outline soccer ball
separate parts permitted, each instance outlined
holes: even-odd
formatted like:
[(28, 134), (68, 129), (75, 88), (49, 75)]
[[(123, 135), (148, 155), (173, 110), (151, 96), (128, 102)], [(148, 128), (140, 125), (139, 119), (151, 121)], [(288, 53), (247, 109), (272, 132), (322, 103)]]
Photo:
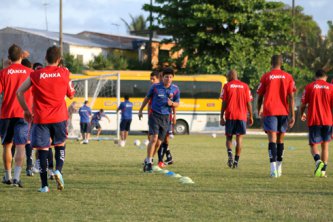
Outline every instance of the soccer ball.
[(216, 136), (216, 133), (213, 133), (212, 136), (214, 138), (216, 138), (217, 134)]
[(121, 140), (119, 144), (120, 146), (121, 147), (125, 147), (125, 141)]
[(140, 140), (135, 140), (134, 143), (135, 146), (140, 146), (141, 143)]
[(174, 134), (170, 134), (169, 137), (171, 139), (175, 138), (174, 137)]
[(143, 141), (143, 144), (146, 146), (148, 146), (149, 142), (150, 141), (146, 139), (146, 140)]

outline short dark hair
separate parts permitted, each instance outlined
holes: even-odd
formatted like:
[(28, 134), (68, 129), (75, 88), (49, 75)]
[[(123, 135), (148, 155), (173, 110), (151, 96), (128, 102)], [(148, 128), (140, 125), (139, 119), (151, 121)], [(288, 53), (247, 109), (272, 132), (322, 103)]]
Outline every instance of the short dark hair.
[(32, 65), (30, 61), (26, 58), (24, 58), (23, 60), (22, 58), (21, 64), (26, 67), (31, 68), (32, 68)]
[(129, 100), (129, 96), (127, 95), (125, 95), (124, 98), (125, 100)]
[(271, 59), (271, 65), (274, 67), (278, 66), (282, 66), (283, 60), (282, 55), (273, 55)]
[(163, 71), (163, 76), (166, 75), (170, 75), (170, 74), (174, 76), (174, 70), (170, 67), (166, 67), (168, 68), (164, 68)]
[(37, 62), (38, 63), (34, 63), (33, 66), (33, 70), (38, 70), (44, 67), (43, 66), (42, 64)]
[(160, 74), (159, 70), (153, 70), (150, 75), (150, 77), (156, 76), (154, 77), (159, 78)]
[(104, 111), (104, 109), (100, 109), (100, 113), (103, 113)]
[(84, 105), (86, 105), (89, 101), (87, 99), (85, 102), (84, 100)]
[(13, 62), (15, 62), (22, 58), (23, 50), (18, 45), (14, 44), (10, 46), (8, 50), (8, 59), (12, 61)]
[(56, 46), (53, 46), (48, 48), (46, 53), (46, 57), (45, 57), (47, 61), (49, 64), (53, 64), (53, 63), (57, 62), (57, 60), (61, 58), (61, 53), (60, 48)]
[(317, 78), (321, 78), (327, 76), (326, 72), (322, 69), (320, 69), (316, 71), (315, 75)]

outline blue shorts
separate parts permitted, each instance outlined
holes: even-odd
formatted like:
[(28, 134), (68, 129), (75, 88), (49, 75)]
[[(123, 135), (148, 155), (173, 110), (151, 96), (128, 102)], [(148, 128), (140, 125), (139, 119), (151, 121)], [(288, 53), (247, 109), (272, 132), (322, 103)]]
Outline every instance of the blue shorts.
[(310, 126), (309, 129), (309, 143), (310, 145), (319, 144), (323, 142), (327, 142), (331, 141), (332, 135), (332, 126), (328, 125), (323, 125), (325, 126)]
[(91, 122), (91, 127), (90, 127), (92, 131), (94, 128), (99, 129), (101, 128), (101, 126), (99, 122)]
[(246, 134), (246, 121), (240, 120), (226, 120), (225, 130), (225, 134), (228, 136), (237, 135), (242, 135)]
[(122, 121), (121, 119), (120, 126), (120, 131), (130, 131), (130, 127), (132, 119), (123, 119)]
[(285, 133), (287, 131), (288, 125), (288, 116), (268, 116), (264, 117), (264, 131), (267, 132)]
[(28, 140), (29, 124), (22, 118), (8, 118), (6, 119), (1, 119), (0, 122), (0, 133), (2, 141), (2, 145), (14, 142), (15, 145), (21, 145), (26, 144)]
[(80, 132), (83, 133), (90, 133), (91, 131), (91, 127), (90, 123), (88, 123), (80, 122)]
[(149, 135), (158, 135), (158, 139), (162, 141), (165, 139), (168, 129), (170, 122), (170, 116), (168, 115), (164, 115), (153, 112), (149, 116), (149, 122), (148, 120), (149, 126)]
[(33, 148), (46, 148), (50, 147), (50, 138), (52, 141), (52, 145), (56, 145), (61, 144), (65, 142), (67, 137), (67, 121), (62, 121), (64, 122), (45, 124), (33, 124), (32, 126), (31, 133), (32, 137), (31, 144)]

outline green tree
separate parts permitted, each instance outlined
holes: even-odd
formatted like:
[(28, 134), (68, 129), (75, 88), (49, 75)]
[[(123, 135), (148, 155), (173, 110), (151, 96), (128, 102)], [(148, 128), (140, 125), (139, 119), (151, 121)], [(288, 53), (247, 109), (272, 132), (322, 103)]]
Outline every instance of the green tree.
[(127, 28), (128, 33), (137, 35), (142, 36), (147, 36), (148, 33), (147, 28), (147, 21), (143, 15), (135, 16), (134, 18), (134, 16), (130, 14), (131, 21), (129, 24), (125, 19), (121, 18), (122, 22), (123, 21)]
[(98, 70), (114, 69), (113, 68), (111, 62), (102, 54), (100, 54), (96, 56), (95, 55), (93, 60), (89, 61), (88, 65), (89, 69)]
[(71, 73), (81, 73), (84, 67), (83, 68), (83, 63), (79, 59), (74, 57), (75, 56), (68, 53), (65, 53), (63, 57), (65, 67), (67, 67)]
[(147, 4), (143, 6), (146, 11), (152, 10), (154, 14), (154, 19), (158, 26), (152, 27), (156, 30), (160, 30), (172, 36), (168, 41), (174, 41), (176, 44), (172, 51), (185, 50), (181, 59), (188, 56), (188, 63), (185, 72), (190, 73), (226, 73), (229, 69), (234, 68), (238, 70), (241, 77), (253, 87), (257, 85), (261, 75), (269, 69), (270, 57), (276, 53), (290, 53), (291, 43), (293, 38), (291, 30), (291, 14), (284, 12), (284, 4), (280, 2), (267, 2), (264, 0), (230, 0), (226, 1), (206, 0), (154, 0), (158, 5), (151, 6)]

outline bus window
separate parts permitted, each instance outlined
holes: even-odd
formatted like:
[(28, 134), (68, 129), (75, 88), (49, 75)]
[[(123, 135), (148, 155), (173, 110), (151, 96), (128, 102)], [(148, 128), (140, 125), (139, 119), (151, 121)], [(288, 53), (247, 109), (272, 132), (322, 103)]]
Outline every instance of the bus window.
[(194, 93), (193, 97), (196, 98), (201, 98), (218, 99), (220, 96), (221, 89), (222, 85), (221, 82), (207, 82), (201, 81), (203, 82), (194, 82)]
[(181, 98), (193, 98), (193, 81), (184, 81), (178, 82), (180, 81), (174, 81), (173, 83), (179, 87), (181, 94)]

